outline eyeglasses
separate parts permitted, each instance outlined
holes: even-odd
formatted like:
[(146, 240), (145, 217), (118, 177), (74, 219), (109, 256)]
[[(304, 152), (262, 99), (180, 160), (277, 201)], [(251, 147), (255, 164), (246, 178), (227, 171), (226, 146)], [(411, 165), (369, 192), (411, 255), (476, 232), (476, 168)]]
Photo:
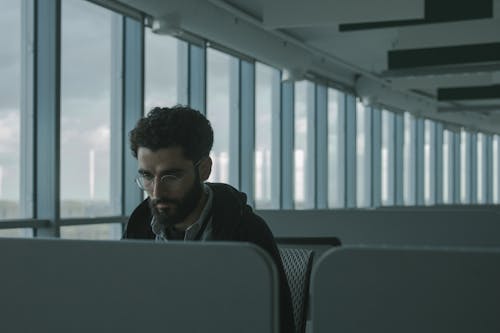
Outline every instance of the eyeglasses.
[[(153, 175), (146, 173), (140, 173), (135, 179), (136, 184), (140, 189), (148, 192), (153, 190), (155, 185), (155, 181), (156, 177)], [(160, 177), (157, 186), (161, 184), (164, 188), (173, 189), (177, 189), (182, 183), (183, 178), (184, 180), (184, 175), (178, 176), (170, 174), (167, 174)], [(202, 160), (200, 160), (194, 164), (194, 168), (197, 168), (200, 164)]]

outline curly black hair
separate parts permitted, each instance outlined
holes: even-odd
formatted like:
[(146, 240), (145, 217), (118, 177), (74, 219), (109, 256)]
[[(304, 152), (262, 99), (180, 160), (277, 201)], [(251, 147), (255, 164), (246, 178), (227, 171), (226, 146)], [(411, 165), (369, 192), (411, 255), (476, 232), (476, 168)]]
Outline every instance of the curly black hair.
[(165, 107), (155, 107), (144, 117), (139, 120), (134, 129), (130, 131), (129, 135), (132, 154), (136, 159), (139, 147), (144, 147), (155, 151), (162, 148), (179, 147), (183, 150), (183, 153), (186, 158), (195, 162), (209, 155), (213, 144), (213, 130), (210, 123), (206, 117), (199, 112), (186, 106), (177, 105), (171, 108)]

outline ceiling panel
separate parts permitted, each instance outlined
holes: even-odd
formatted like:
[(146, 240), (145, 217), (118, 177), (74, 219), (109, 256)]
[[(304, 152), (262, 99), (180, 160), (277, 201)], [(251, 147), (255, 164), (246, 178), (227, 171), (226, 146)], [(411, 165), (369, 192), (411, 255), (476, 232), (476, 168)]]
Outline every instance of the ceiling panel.
[(493, 0), (458, 1), (454, 0), (425, 0), (423, 5), (424, 11), (423, 17), (415, 19), (402, 19), (395, 16), (390, 19), (383, 21), (371, 21), (346, 23), (339, 26), (340, 31), (369, 30), (382, 28), (397, 27), (432, 24), (432, 23), (462, 21), (490, 18), (494, 17), (494, 9)]
[[(392, 100), (401, 107), (407, 100), (414, 99), (408, 106), (409, 111), (420, 109), (421, 114), (432, 118), (436, 108), (422, 111), (426, 104), (437, 105), (438, 89), (463, 88), (472, 91), (476, 87), (494, 86), (493, 91), (500, 83), (500, 0), (453, 1), (449, 0), (210, 0), (123, 0), (123, 2), (156, 18), (176, 17), (180, 29), (208, 40), (216, 42), (282, 69), (298, 69), (305, 73), (315, 73), (355, 88), (360, 77), (370, 81), (363, 93), (380, 93), (379, 102), (389, 104)], [(482, 126), (491, 132), (495, 127), (500, 134), (500, 117), (493, 112), (484, 111), (494, 102), (482, 95), (483, 99), (446, 103), (440, 106), (459, 106), (466, 112), (476, 107), (482, 116), (476, 116), (470, 112), (435, 115), (435, 119), (445, 120), (462, 124), (473, 123), (478, 129)], [(405, 20), (420, 20), (418, 25), (393, 26), (384, 28), (364, 26), (362, 30), (345, 31), (340, 24), (393, 22)]]
[(424, 17), (424, 0), (338, 0), (334, 1), (328, 0), (273, 0), (263, 2), (263, 19), (266, 26), (273, 29), (280, 28), (301, 27), (331, 24), (336, 24), (350, 22), (362, 22), (371, 21), (376, 22), (397, 19), (419, 19)]

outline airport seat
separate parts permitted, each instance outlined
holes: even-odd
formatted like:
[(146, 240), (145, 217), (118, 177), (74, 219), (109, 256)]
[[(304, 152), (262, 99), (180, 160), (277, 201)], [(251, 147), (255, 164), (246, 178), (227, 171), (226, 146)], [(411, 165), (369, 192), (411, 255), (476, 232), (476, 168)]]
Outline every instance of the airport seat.
[(498, 315), (500, 307), (500, 248), (409, 247), (371, 246), (344, 247), (327, 251), (315, 264), (311, 277), (310, 300), (310, 317), (313, 333), (347, 332), (394, 333), (450, 332), (457, 333), (500, 333), (500, 319)]
[[(0, 332), (13, 333), (38, 332), (65, 333), (104, 333), (115, 332), (124, 333), (161, 332), (190, 333), (196, 332), (239, 333), (277, 333), (279, 324), (279, 283), (277, 271), (271, 258), (260, 248), (249, 243), (211, 242), (157, 242), (129, 240), (125, 241), (91, 241), (36, 238), (38, 239), (0, 239), (0, 260), (2, 267), (0, 278)], [(168, 262), (168, 265), (158, 265), (157, 262)]]
[(309, 289), (309, 284), (314, 252), (311, 250), (295, 248), (280, 248), (280, 253), (287, 278), (292, 298), (295, 325), (297, 333), (301, 333), (305, 332), (307, 316), (307, 312)]

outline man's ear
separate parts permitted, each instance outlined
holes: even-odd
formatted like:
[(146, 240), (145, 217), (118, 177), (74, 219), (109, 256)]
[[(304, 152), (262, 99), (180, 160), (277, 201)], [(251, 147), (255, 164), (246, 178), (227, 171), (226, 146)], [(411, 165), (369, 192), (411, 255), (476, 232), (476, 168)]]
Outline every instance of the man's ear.
[(204, 161), (200, 163), (199, 168), (200, 168), (199, 171), (201, 181), (206, 181), (209, 177), (211, 173), (212, 167), (212, 161), (210, 157), (207, 157)]

